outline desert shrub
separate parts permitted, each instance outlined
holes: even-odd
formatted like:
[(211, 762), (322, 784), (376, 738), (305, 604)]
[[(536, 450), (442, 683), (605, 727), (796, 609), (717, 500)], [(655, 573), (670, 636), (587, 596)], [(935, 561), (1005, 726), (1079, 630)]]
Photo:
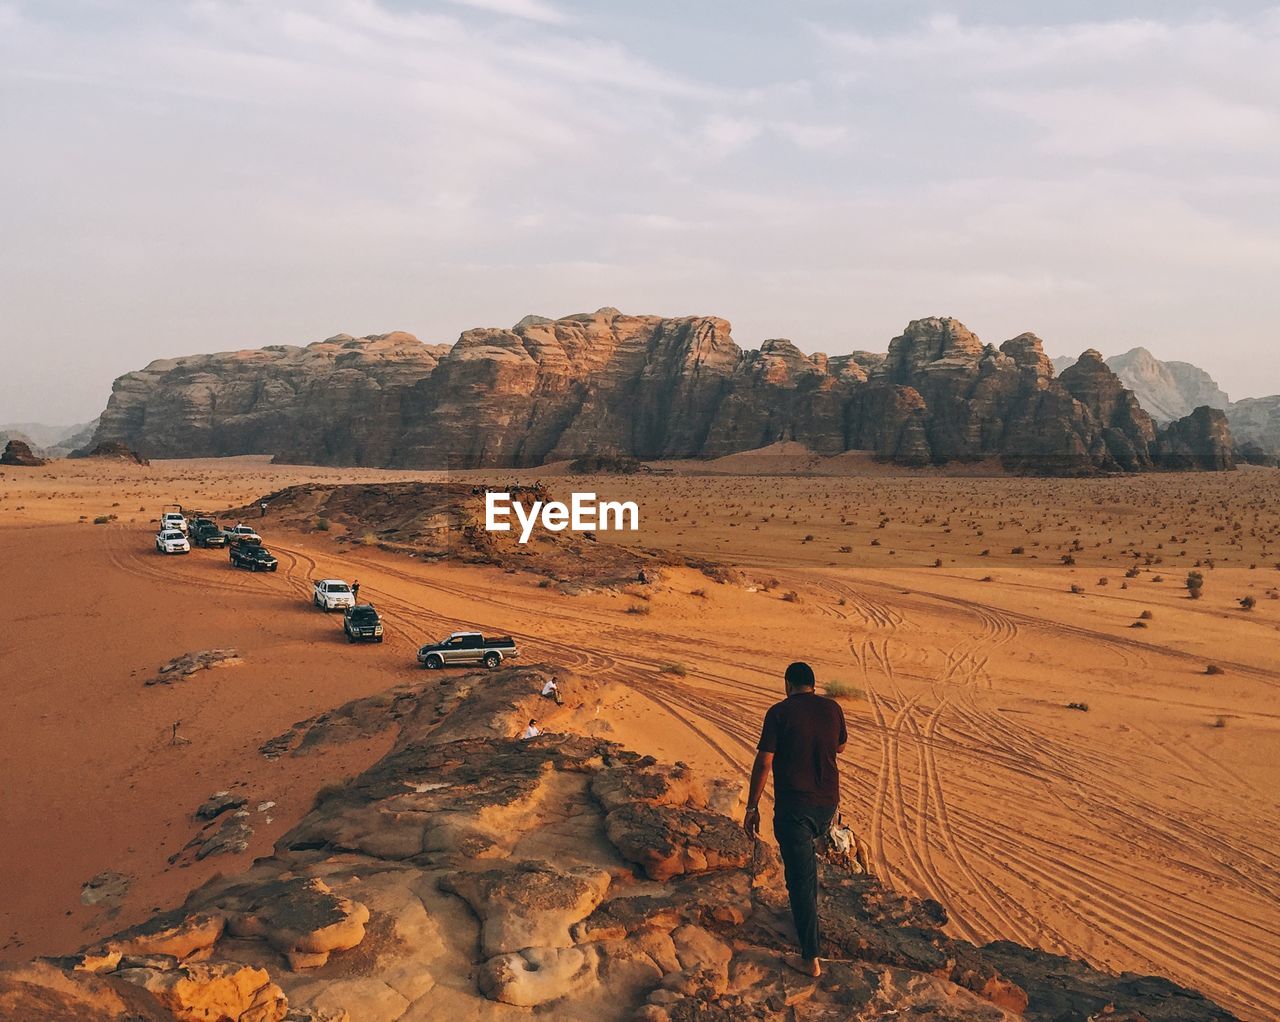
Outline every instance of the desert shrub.
[(651, 608), (648, 604), (642, 603), (637, 604), (632, 604), (627, 607), (625, 613), (635, 615), (649, 615), (651, 612)]
[(1148, 609), (1141, 611), (1139, 618), (1142, 620), (1152, 620), (1154, 616), (1153, 612)]
[(1074, 556), (1070, 554), (1064, 554), (1061, 558), (1062, 564), (1066, 566), (1074, 566), (1076, 563)]
[(1130, 627), (1136, 629), (1144, 629), (1148, 627), (1145, 621), (1137, 620), (1132, 623)]
[(93, 520), (93, 524), (98, 525), (111, 523), (109, 522), (116, 520), (117, 516), (113, 514), (108, 514), (104, 515), (97, 515)]
[(1084, 592), (1083, 588), (1077, 584), (1073, 584), (1070, 588), (1070, 592), (1074, 594), (1080, 594)]
[(814, 534), (806, 534), (801, 542), (808, 543), (814, 540)]
[(328, 518), (320, 517), (315, 520), (315, 527), (317, 531), (326, 532), (330, 531), (331, 524)]
[(838, 553), (847, 554), (852, 552), (852, 547), (847, 545), (839, 547)]
[(825, 682), (823, 688), (824, 694), (830, 698), (837, 699), (865, 699), (865, 693), (863, 689), (850, 683), (839, 680)]
[(1021, 555), (1025, 553), (1025, 548), (1022, 546), (1016, 546), (1011, 549), (1011, 554), (1016, 555)]
[(1100, 577), (1097, 583), (1098, 586), (1103, 587), (1109, 585), (1109, 579), (1106, 577)]
[(690, 591), (691, 596), (705, 599), (707, 596), (707, 591), (701, 587)]
[(377, 544), (378, 540), (376, 535), (372, 532), (364, 532), (360, 538), (360, 543), (364, 546), (373, 546)]
[(979, 580), (984, 583), (989, 583), (994, 581), (992, 576), (988, 575)]
[(681, 663), (665, 663), (660, 668), (660, 673), (682, 677), (686, 676), (688, 672), (686, 666)]
[(1253, 610), (1256, 605), (1256, 600), (1254, 596), (1250, 595), (1238, 600), (1242, 610), (1249, 611)]
[(936, 558), (933, 566), (936, 568), (939, 568), (943, 566), (943, 562), (942, 558)]
[(783, 594), (782, 599), (787, 602), (794, 603), (800, 603), (800, 598), (797, 592), (793, 591), (789, 591)]
[(1125, 578), (1138, 578), (1140, 574), (1140, 570), (1135, 564), (1125, 572)]
[(1088, 704), (1083, 702), (1071, 702), (1067, 704), (1067, 708), (1070, 709), (1084, 712), (1088, 712), (1089, 708)]
[(1204, 579), (1201, 572), (1194, 570), (1188, 573), (1185, 584), (1187, 590), (1191, 599), (1200, 599), (1203, 594)]
[(1227, 719), (1223, 716), (1217, 716), (1213, 723), (1213, 727), (1218, 728), (1225, 728), (1227, 725)]
[(1208, 664), (1205, 670), (1205, 675), (1220, 675), (1225, 674), (1225, 670), (1220, 666), (1216, 664)]

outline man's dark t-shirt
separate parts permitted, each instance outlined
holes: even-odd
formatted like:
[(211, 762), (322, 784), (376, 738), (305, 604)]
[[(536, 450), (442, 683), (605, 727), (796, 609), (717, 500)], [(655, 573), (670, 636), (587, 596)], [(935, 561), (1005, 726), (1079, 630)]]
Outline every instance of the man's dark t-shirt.
[(780, 806), (835, 807), (839, 800), (839, 777), (836, 762), (837, 749), (848, 740), (843, 710), (835, 701), (808, 691), (793, 693), (767, 711), (758, 748), (760, 752), (773, 753), (773, 774), (776, 804)]

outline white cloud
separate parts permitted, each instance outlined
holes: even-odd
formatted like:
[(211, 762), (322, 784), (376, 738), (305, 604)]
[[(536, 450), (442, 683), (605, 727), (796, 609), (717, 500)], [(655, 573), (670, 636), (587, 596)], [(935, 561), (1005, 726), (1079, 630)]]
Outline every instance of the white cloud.
[(550, 24), (563, 24), (570, 20), (565, 14), (554, 7), (539, 0), (448, 0), (450, 3), (493, 13)]
[[(84, 359), (96, 374), (61, 417), (85, 419), (105, 397), (110, 376), (161, 355), (400, 327), (440, 341), (475, 323), (513, 322), (529, 310), (573, 311), (611, 305), (637, 312), (707, 312), (731, 318), (746, 344), (779, 334), (830, 352), (883, 345), (911, 316), (952, 312), (995, 340), (1032, 328), (1068, 351), (1117, 335), (1189, 361), (1214, 338), (1210, 356), (1267, 345), (1263, 299), (1280, 273), (1280, 141), (1271, 96), (1280, 93), (1280, 16), (997, 25), (941, 17), (892, 30), (793, 27), (772, 7), (778, 38), (755, 38), (768, 60), (708, 18), (707, 37), (672, 41), (665, 27), (612, 20), (604, 7), (576, 21), (543, 0), (493, 0), (483, 17), (454, 2), (416, 10), (368, 0), (129, 2), (84, 7), (59, 0), (17, 6), (0, 3), (0, 131), (23, 158), (0, 163), (7, 247), (0, 252), (1, 338), (38, 337)], [(19, 370), (0, 380), (0, 404), (16, 411), (41, 363), (27, 346), (4, 357)], [(48, 399), (70, 401), (67, 380)]]

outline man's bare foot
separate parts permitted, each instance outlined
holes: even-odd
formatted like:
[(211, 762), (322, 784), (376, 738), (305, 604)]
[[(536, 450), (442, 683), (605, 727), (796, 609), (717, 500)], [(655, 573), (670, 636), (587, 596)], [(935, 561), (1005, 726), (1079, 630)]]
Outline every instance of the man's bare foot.
[(807, 959), (798, 955), (788, 954), (783, 957), (784, 964), (805, 976), (816, 978), (822, 974), (818, 958)]

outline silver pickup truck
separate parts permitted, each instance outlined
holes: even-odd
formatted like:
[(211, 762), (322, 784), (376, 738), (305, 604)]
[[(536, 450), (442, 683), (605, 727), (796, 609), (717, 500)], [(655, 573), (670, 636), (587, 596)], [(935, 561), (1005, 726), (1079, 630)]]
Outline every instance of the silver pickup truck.
[(491, 669), (498, 668), (506, 659), (514, 659), (519, 655), (513, 638), (509, 636), (497, 637), (487, 637), (477, 632), (455, 632), (443, 641), (425, 645), (419, 648), (417, 655), (418, 663), (428, 669), (438, 669), (447, 666), (481, 663)]

